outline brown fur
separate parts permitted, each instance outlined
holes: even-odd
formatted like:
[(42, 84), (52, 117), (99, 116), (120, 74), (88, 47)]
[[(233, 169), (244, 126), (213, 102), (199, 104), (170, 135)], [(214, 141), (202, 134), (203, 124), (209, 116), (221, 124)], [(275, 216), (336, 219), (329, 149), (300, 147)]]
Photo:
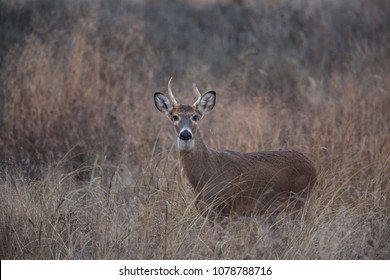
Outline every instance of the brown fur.
[[(316, 177), (316, 171), (309, 159), (299, 152), (293, 151), (267, 151), (251, 153), (242, 153), (230, 151), (217, 152), (207, 148), (199, 137), (194, 149), (190, 151), (180, 151), (180, 157), (185, 173), (197, 195), (197, 204), (200, 210), (212, 210), (213, 214), (224, 215), (250, 215), (263, 213), (268, 210), (272, 211), (279, 202), (288, 198), (293, 193), (305, 198), (310, 187), (314, 184)], [(207, 209), (209, 205), (213, 205), (211, 209)]]

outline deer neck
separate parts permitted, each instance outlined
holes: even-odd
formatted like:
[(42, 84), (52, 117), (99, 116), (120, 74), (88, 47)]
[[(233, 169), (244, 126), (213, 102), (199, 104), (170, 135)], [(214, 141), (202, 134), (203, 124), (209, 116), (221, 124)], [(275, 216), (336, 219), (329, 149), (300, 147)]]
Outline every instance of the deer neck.
[(208, 149), (208, 148), (203, 141), (202, 137), (200, 137), (196, 140), (194, 148), (190, 150), (180, 150), (180, 159), (183, 166), (184, 171), (192, 186), (194, 187), (195, 191), (200, 191), (201, 187), (203, 186), (202, 179), (207, 177), (206, 175), (209, 171), (211, 166), (209, 166), (212, 161), (210, 160), (211, 158), (212, 151)]
[(183, 163), (189, 160), (193, 160), (197, 161), (200, 160), (202, 155), (204, 156), (210, 153), (210, 151), (206, 145), (205, 144), (202, 137), (197, 137), (199, 138), (195, 140), (195, 144), (193, 148), (189, 150), (181, 150), (180, 153), (180, 157), (183, 162)]

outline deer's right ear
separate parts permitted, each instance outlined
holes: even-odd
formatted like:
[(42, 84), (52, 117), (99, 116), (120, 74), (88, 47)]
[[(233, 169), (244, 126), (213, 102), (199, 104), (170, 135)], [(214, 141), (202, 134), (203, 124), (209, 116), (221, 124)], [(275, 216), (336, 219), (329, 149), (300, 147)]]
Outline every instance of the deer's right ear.
[(200, 98), (199, 104), (198, 102), (197, 107), (197, 109), (204, 115), (208, 113), (214, 108), (216, 100), (216, 95), (215, 91), (210, 91), (206, 93)]
[(169, 99), (164, 94), (157, 92), (154, 95), (155, 106), (156, 106), (158, 110), (167, 115), (171, 112), (173, 107), (172, 106)]

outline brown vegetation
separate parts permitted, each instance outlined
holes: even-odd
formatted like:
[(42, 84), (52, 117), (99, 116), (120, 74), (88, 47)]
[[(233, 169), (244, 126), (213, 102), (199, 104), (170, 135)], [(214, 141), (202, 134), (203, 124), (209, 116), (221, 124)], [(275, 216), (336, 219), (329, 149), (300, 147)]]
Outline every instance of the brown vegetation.
[[(198, 259), (219, 258), (228, 259), (251, 258), (284, 259), (390, 259), (390, 78), (390, 4), (387, 0), (331, 1), (242, 1), (238, 4), (201, 1), (195, 5), (190, 1), (148, 1), (0, 0), (0, 158), (0, 259)], [(153, 103), (153, 92), (165, 91), (167, 80), (173, 75), (175, 79), (175, 92), (183, 102), (193, 100), (191, 85), (196, 82), (201, 91), (215, 90), (220, 98), (214, 110), (201, 125), (208, 146), (243, 151), (255, 151), (284, 148), (302, 151), (312, 159), (318, 171), (318, 181), (310, 200), (298, 215), (291, 216), (287, 206), (272, 222), (262, 217), (229, 220), (223, 233), (198, 214), (194, 206), (194, 195), (186, 179), (181, 177), (173, 131), (168, 121), (163, 122)]]

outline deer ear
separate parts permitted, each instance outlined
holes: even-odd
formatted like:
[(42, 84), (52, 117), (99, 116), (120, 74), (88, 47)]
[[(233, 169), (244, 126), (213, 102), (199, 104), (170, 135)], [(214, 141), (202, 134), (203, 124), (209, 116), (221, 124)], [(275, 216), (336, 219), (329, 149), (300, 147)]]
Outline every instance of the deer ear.
[(169, 99), (164, 94), (157, 92), (154, 95), (155, 106), (156, 106), (158, 110), (167, 115), (171, 112), (173, 107), (172, 106)]
[(197, 109), (204, 115), (208, 113), (214, 108), (216, 100), (216, 92), (214, 91), (209, 91), (202, 96), (197, 106)]

